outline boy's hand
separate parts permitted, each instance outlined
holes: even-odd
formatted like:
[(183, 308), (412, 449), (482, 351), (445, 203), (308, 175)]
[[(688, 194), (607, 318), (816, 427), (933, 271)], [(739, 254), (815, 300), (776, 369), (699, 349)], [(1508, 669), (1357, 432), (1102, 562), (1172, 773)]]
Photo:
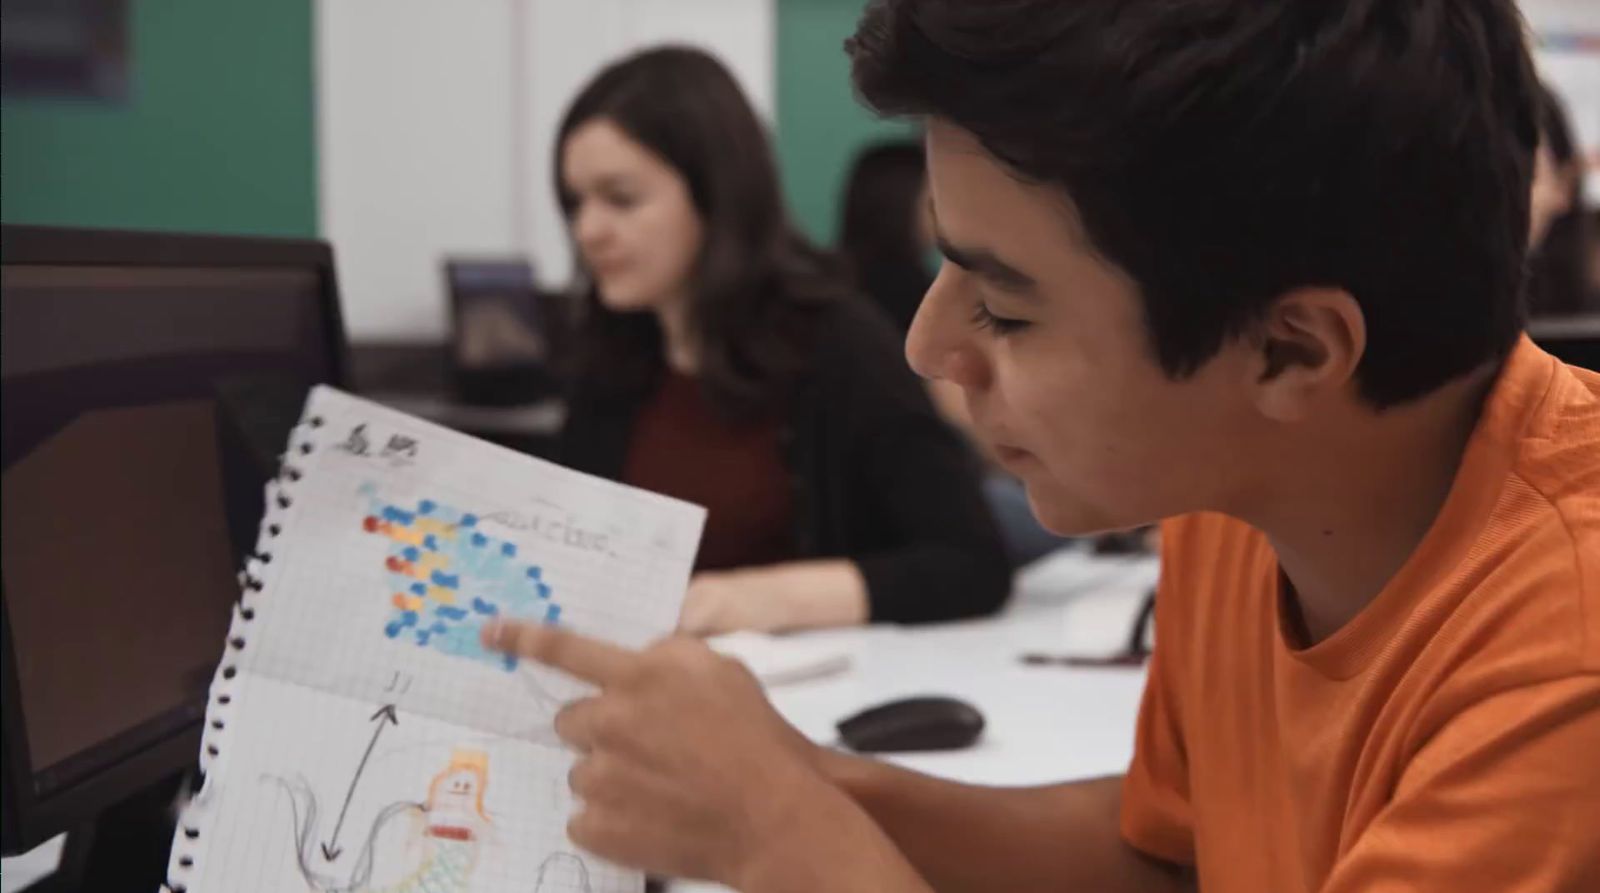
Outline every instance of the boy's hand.
[[(821, 776), (818, 749), (775, 714), (754, 677), (744, 668), (691, 639), (671, 637), (639, 653), (563, 630), (531, 623), (497, 622), (484, 628), (485, 646), (534, 660), (595, 684), (601, 693), (568, 705), (555, 718), (556, 733), (582, 755), (570, 774), (571, 787), (583, 806), (567, 827), (571, 840), (597, 855), (654, 873), (708, 879), (736, 886), (781, 870), (773, 861), (793, 858), (796, 850), (851, 824), (838, 819), (853, 815), (867, 821), (848, 798)], [(810, 860), (826, 859), (825, 852), (810, 852)]]

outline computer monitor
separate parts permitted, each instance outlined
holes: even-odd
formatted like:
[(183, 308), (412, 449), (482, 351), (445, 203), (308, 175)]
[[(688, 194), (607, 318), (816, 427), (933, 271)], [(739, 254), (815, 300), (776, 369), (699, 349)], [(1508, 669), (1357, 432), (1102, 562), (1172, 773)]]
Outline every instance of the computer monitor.
[(1568, 364), (1594, 371), (1600, 371), (1600, 312), (1576, 316), (1536, 319), (1529, 323), (1528, 331), (1531, 338), (1545, 350)]
[(0, 602), (3, 606), (3, 850), (13, 854), (92, 821), (101, 811), (195, 763), (208, 688), (239, 588), (236, 573), (256, 537), (264, 489), (312, 383), (343, 383), (345, 349), (330, 248), (316, 241), (178, 235), (5, 226), (0, 251), (0, 423), (3, 458), (3, 535), (0, 539)]
[(525, 258), (447, 258), (443, 267), (450, 298), (452, 326), (451, 367), (454, 396), (463, 403), (485, 405), (512, 405), (532, 402), (552, 395), (557, 388), (553, 369), (561, 340), (547, 316), (548, 302), (537, 288), (532, 265)]

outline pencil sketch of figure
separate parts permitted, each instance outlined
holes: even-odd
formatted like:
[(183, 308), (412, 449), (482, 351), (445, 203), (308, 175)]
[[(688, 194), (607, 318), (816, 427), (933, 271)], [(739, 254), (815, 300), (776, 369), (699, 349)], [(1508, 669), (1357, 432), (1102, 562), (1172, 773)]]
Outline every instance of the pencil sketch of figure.
[[(349, 877), (342, 881), (316, 868), (320, 856), (327, 858), (319, 842), (317, 797), (302, 777), (292, 780), (268, 776), (288, 793), (292, 807), (298, 865), (309, 889), (326, 893), (466, 893), (482, 854), (481, 849), (492, 824), (483, 806), (488, 780), (488, 755), (481, 750), (455, 749), (447, 766), (431, 779), (424, 802), (402, 801), (385, 806), (373, 820)], [(400, 816), (410, 817), (409, 843), (401, 853), (379, 854), (375, 845), (382, 830)], [(409, 866), (399, 867), (402, 879), (378, 888), (370, 885), (375, 865), (384, 865), (383, 876), (395, 877), (397, 862), (410, 861)]]
[(548, 856), (540, 866), (535, 885), (535, 893), (591, 893), (592, 888), (587, 867), (580, 857), (570, 852), (558, 851)]

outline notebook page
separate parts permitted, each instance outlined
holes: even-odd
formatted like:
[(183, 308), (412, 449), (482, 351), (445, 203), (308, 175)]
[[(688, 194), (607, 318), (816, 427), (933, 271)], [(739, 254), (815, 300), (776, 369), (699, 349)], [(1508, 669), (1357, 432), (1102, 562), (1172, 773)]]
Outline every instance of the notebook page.
[(280, 523), (293, 548), (262, 542), (261, 593), (246, 600), (260, 606), (238, 660), (239, 669), (506, 735), (547, 736), (554, 707), (580, 693), (576, 683), (542, 667), (483, 651), (477, 642), (482, 624), (495, 615), (547, 622), (638, 648), (675, 627), (705, 513), (697, 506), (577, 473), (484, 443), (328, 389), (317, 389), (307, 405), (322, 424), (291, 449), (287, 461), (302, 477), (283, 486), (289, 500)]
[(535, 893), (620, 893), (641, 889), (640, 877), (583, 853), (565, 841), (564, 827), (573, 805), (564, 778), (573, 758), (563, 751), (399, 711), (375, 712), (364, 702), (263, 678), (245, 677), (233, 689), (238, 711), (219, 711), (233, 724), (228, 744), (213, 763), (214, 780), (184, 822), (200, 836), (183, 842), (192, 862), (172, 866), (171, 879), (194, 890), (247, 891), (363, 890), (396, 893)]
[(554, 737), (550, 722), (559, 706), (586, 691), (580, 684), (529, 662), (486, 652), (477, 644), (482, 625), (493, 617), (548, 623), (637, 648), (673, 630), (705, 517), (702, 508), (577, 473), (482, 442), (327, 388), (316, 388), (287, 448), (281, 476), (267, 487), (268, 510), (214, 683), (200, 759), (207, 783), (183, 816), (168, 865), (174, 891), (331, 890), (457, 893), (480, 890), (640, 890), (643, 878), (586, 856), (565, 840), (570, 758)]

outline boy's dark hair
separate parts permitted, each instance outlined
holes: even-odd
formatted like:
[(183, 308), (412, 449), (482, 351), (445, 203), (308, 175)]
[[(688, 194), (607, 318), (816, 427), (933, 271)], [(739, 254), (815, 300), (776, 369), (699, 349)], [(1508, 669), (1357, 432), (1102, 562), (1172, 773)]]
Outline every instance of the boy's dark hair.
[(1214, 355), (1226, 338), (1244, 334), (1274, 298), (1298, 286), (1339, 286), (1354, 295), (1365, 315), (1369, 343), (1358, 373), (1361, 395), (1379, 408), (1411, 400), (1509, 351), (1520, 331), (1532, 160), (1537, 141), (1536, 80), (1515, 0), (1000, 0), (879, 0), (869, 7), (848, 47), (858, 93), (881, 114), (936, 116), (966, 130), (1023, 179), (1058, 186), (1069, 196), (1095, 250), (1139, 283), (1155, 353), (1170, 375), (1188, 375)]

